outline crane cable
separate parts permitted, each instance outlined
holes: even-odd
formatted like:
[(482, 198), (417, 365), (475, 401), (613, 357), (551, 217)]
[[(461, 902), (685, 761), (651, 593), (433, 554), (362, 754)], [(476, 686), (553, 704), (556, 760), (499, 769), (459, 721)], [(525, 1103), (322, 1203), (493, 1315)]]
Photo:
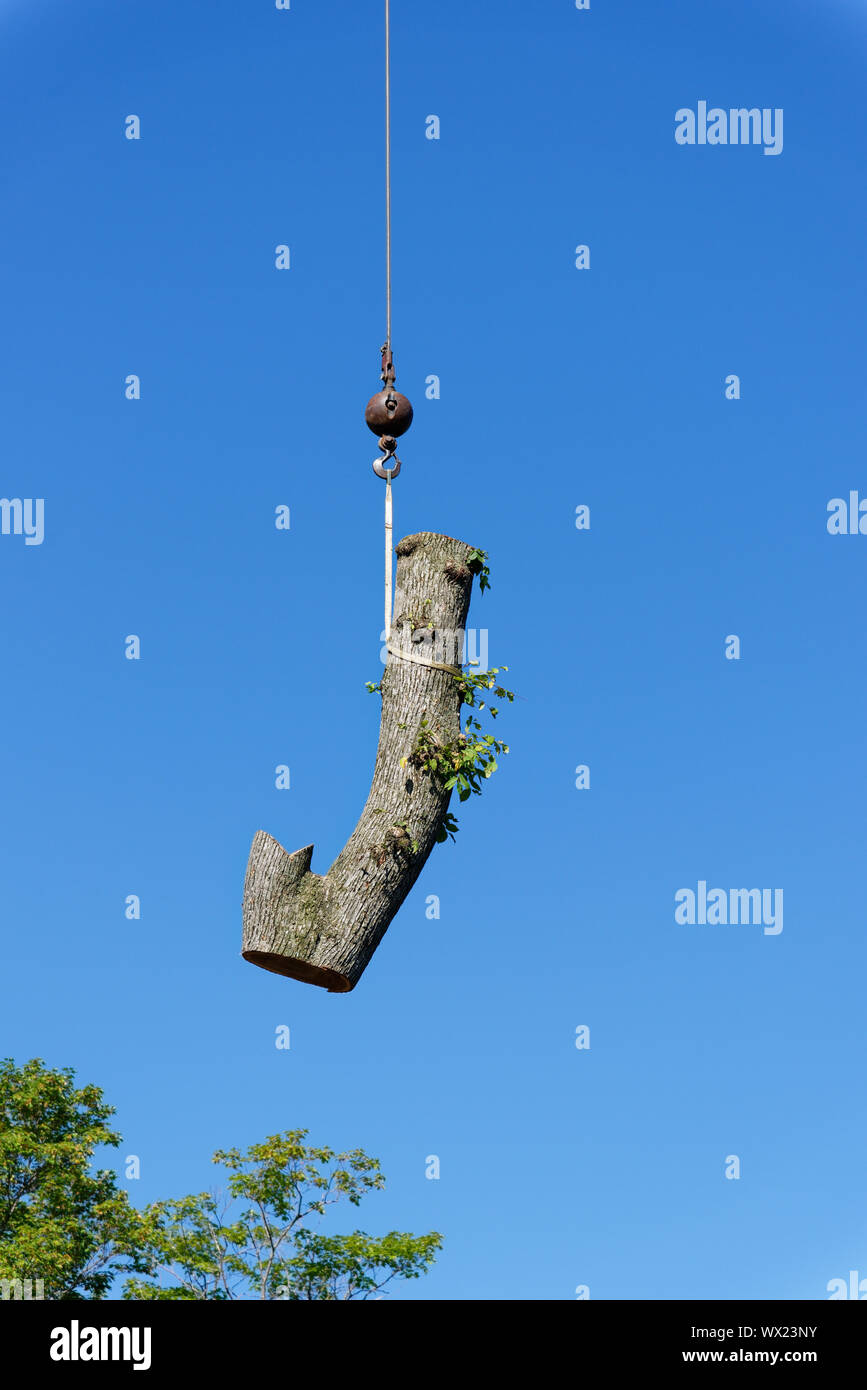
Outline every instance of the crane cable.
[(390, 638), (393, 606), (393, 550), (392, 546), (393, 508), (391, 484), (401, 470), (401, 460), (396, 456), (397, 438), (405, 433), (412, 423), (413, 411), (410, 401), (395, 389), (395, 373), (392, 350), (392, 210), (391, 187), (391, 75), (390, 52), (391, 43), (390, 0), (385, 0), (385, 238), (386, 340), (382, 347), (381, 380), (384, 388), (369, 399), (365, 412), (365, 421), (373, 433), (377, 435), (382, 458), (373, 461), (373, 472), (386, 482), (385, 513), (385, 638)]
[[(386, 221), (386, 347), (390, 352), (392, 331), (391, 248), (391, 157), (390, 64), (390, 0), (385, 0), (385, 199)], [(386, 472), (385, 512), (385, 640), (389, 641), (392, 621), (393, 557), (392, 547), (393, 513), (391, 482), (391, 470)]]
[(385, 191), (386, 227), (386, 346), (391, 349), (392, 325), (391, 292), (391, 175), (390, 92), (390, 0), (385, 0)]
[[(382, 438), (379, 444), (385, 455), (381, 462), (375, 461), (373, 470), (386, 481), (385, 506), (385, 636), (388, 653), (402, 660), (447, 672), (458, 679), (464, 674), (460, 667), (431, 659), (419, 653), (401, 650), (390, 642), (393, 610), (393, 508), (391, 482), (400, 470), (401, 464), (394, 454), (395, 438)], [(394, 372), (392, 354), (392, 284), (391, 261), (392, 240), (391, 173), (391, 89), (390, 62), (390, 0), (385, 0), (385, 162), (386, 286), (386, 340), (382, 350), (383, 358), (382, 378), (386, 383), (387, 390), (394, 384)], [(404, 398), (398, 397), (408, 409), (408, 416), (399, 428), (394, 427), (394, 433), (402, 433), (412, 421), (412, 408)], [(393, 469), (387, 466), (392, 462), (398, 465)]]

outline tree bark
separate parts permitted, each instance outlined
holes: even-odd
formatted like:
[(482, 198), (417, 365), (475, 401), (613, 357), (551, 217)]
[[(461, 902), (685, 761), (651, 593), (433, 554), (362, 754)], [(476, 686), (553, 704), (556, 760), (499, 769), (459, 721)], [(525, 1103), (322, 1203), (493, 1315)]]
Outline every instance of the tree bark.
[(264, 830), (255, 834), (248, 863), (243, 904), (243, 958), (265, 969), (342, 993), (355, 987), (383, 936), (416, 881), (440, 833), (451, 796), (434, 777), (411, 762), (423, 717), (435, 738), (446, 745), (460, 735), (460, 691), (452, 673), (424, 663), (432, 660), (459, 667), (464, 659), (463, 641), (473, 575), (468, 563), (473, 548), (458, 540), (432, 533), (418, 533), (398, 543), (394, 612), (390, 643), (415, 661), (389, 653), (383, 677), (380, 734), (372, 785), (364, 809), (348, 842), (325, 876), (311, 872), (312, 844), (290, 854)]

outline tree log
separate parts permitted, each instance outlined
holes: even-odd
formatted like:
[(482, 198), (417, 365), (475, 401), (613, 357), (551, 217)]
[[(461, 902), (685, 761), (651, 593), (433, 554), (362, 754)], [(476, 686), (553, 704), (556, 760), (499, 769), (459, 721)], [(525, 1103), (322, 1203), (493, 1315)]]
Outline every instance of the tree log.
[(461, 695), (453, 673), (428, 664), (430, 660), (459, 667), (464, 658), (464, 634), (473, 576), (469, 563), (473, 548), (460, 541), (433, 533), (420, 533), (403, 539), (397, 546), (394, 618), (389, 645), (406, 655), (389, 652), (381, 686), (381, 722), (375, 769), (367, 801), (351, 837), (325, 876), (310, 871), (313, 844), (289, 854), (276, 840), (261, 830), (254, 836), (248, 864), (243, 901), (243, 958), (270, 971), (339, 992), (352, 990), (418, 877), (441, 831), (451, 796), (434, 777), (411, 762), (422, 720), (442, 744), (452, 743), (460, 733)]

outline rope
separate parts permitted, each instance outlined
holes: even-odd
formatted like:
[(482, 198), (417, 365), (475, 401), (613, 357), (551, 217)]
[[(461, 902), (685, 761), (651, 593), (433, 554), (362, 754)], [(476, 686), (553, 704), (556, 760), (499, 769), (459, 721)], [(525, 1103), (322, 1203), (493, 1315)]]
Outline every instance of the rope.
[(385, 152), (386, 192), (386, 313), (387, 327), (386, 342), (390, 349), (392, 336), (391, 279), (391, 143), (390, 128), (391, 124), (390, 101), (390, 0), (385, 0)]
[(387, 649), (390, 654), (408, 662), (446, 671), (456, 677), (463, 678), (464, 672), (459, 668), (452, 665), (431, 660), (396, 648), (389, 641)]
[(392, 505), (391, 474), (389, 470), (386, 480), (385, 507), (385, 631), (386, 641), (390, 639), (392, 608), (392, 566), (393, 562), (392, 541)]

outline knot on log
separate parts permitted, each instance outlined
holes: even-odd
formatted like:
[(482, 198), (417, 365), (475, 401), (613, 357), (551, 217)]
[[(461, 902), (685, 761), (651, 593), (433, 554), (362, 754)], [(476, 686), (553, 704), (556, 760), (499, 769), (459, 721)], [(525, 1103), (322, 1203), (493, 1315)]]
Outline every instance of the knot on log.
[[(448, 742), (460, 734), (460, 694), (454, 677), (445, 669), (406, 660), (390, 651), (383, 678), (380, 734), (371, 788), (355, 830), (325, 876), (311, 872), (312, 844), (290, 854), (265, 831), (257, 831), (250, 851), (243, 900), (243, 958), (267, 970), (344, 993), (355, 987), (387, 929), (417, 879), (439, 835), (452, 794), (425, 772), (407, 776), (406, 765), (416, 744), (422, 718)], [(459, 540), (434, 533), (417, 533), (398, 542), (394, 613), (423, 614), (436, 638), (432, 655), (439, 655), (439, 642), (461, 652), (473, 577), (466, 561), (474, 549)]]

